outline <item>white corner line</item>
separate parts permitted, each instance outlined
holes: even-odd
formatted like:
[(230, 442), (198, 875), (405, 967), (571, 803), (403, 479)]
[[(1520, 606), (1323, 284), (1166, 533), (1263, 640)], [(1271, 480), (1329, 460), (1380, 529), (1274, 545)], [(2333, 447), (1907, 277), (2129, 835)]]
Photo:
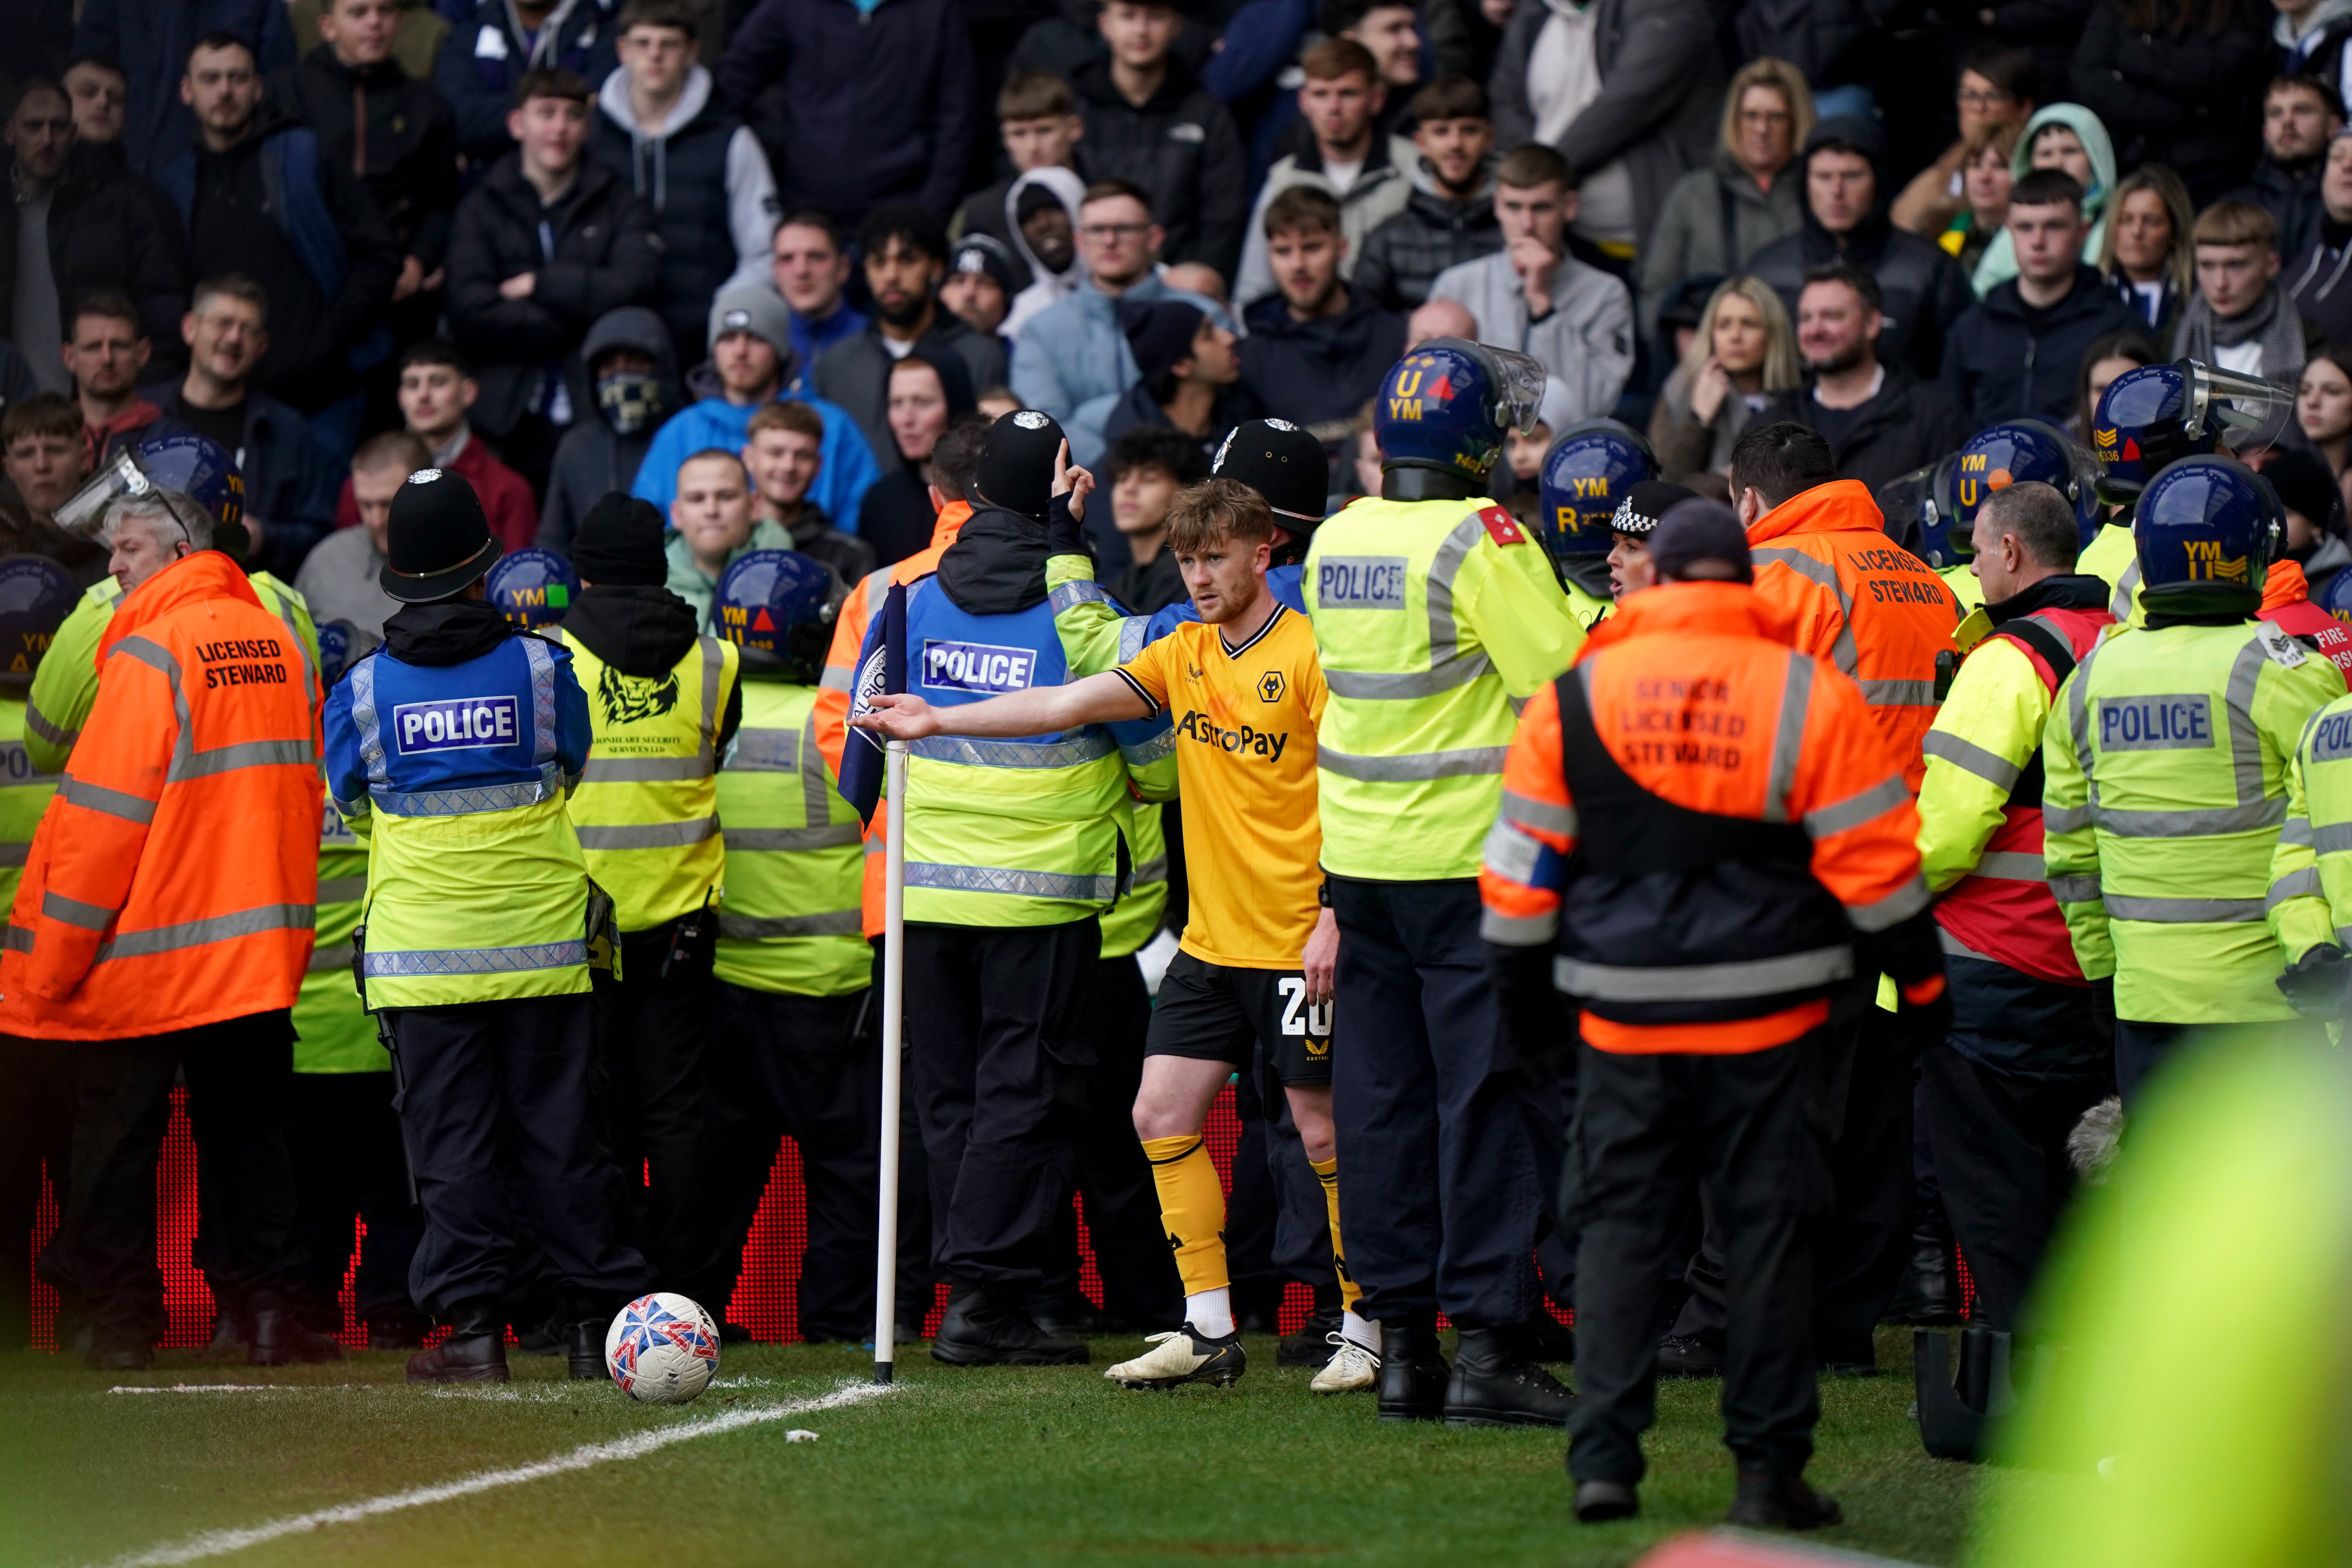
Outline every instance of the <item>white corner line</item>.
[(280, 1519), (247, 1528), (205, 1532), (176, 1542), (112, 1560), (106, 1568), (168, 1568), (219, 1556), (310, 1531), (450, 1500), (613, 1462), (636, 1458), (678, 1443), (721, 1434), (793, 1415), (851, 1405), (892, 1392), (897, 1385), (850, 1384), (819, 1397), (738, 1410), (598, 1444), (586, 1445), (554, 1458), (507, 1469), (482, 1472), (455, 1480)]
[(114, 1385), (104, 1392), (109, 1394), (200, 1394), (231, 1392), (301, 1392), (352, 1388), (358, 1385), (277, 1384), (174, 1384), (168, 1385)]

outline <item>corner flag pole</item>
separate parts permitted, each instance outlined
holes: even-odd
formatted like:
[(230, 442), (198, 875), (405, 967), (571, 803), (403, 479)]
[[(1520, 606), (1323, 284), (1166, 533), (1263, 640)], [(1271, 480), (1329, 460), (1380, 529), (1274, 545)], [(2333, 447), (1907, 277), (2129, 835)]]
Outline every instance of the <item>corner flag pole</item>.
[(891, 740), (886, 745), (887, 848), (884, 911), (883, 1009), (877, 1234), (875, 1293), (876, 1309), (873, 1383), (891, 1384), (894, 1365), (896, 1267), (899, 1170), (904, 952), (905, 816), (908, 756), (907, 742)]

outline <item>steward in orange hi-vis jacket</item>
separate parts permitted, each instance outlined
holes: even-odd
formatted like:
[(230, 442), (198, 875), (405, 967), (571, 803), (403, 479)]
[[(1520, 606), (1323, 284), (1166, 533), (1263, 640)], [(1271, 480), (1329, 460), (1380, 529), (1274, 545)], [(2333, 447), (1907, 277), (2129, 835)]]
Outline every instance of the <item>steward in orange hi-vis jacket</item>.
[(1738, 1459), (1742, 1522), (1824, 1522), (1834, 1511), (1801, 1482), (1817, 1413), (1810, 1327), (1812, 1260), (1804, 1228), (1821, 1156), (1808, 1113), (1806, 1060), (1821, 1056), (1834, 988), (1859, 972), (1893, 973), (1906, 1001), (1932, 1012), (1943, 991), (1940, 956), (1918, 868), (1916, 815), (1895, 757), (1852, 680), (1789, 645), (1787, 622), (1748, 584), (1748, 553), (1727, 508), (1685, 501), (1661, 523), (1641, 573), (1669, 580), (1624, 597), (1573, 668), (1527, 703), (1506, 767), (1503, 800), (1480, 874), (1495, 975), (1516, 1018), (1546, 978), (1580, 1008), (1579, 1106), (1568, 1159), (1579, 1224), (1579, 1405), (1570, 1420), (1580, 1517), (1621, 1517), (1643, 1470), (1639, 1437), (1652, 1418), (1656, 1302), (1670, 1267), (1676, 1194), (1696, 1167), (1727, 1249), (1726, 1439)]
[(53, 1258), (84, 1292), (95, 1338), (93, 1365), (141, 1367), (165, 1324), (153, 1237), (155, 1171), (176, 1069), (185, 1069), (194, 1131), (207, 1160), (206, 1272), (214, 1289), (247, 1315), (252, 1362), (326, 1359), (334, 1343), (299, 1326), (287, 1293), (299, 1263), (291, 1240), (295, 1202), (282, 1126), (294, 1036), (289, 1015), (311, 952), (316, 897), (320, 696), (304, 653), (226, 554), (190, 546), (190, 528), (168, 504), (194, 508), (184, 496), (166, 501), (116, 502), (115, 560), (138, 548), (155, 567), (124, 596), (100, 645), (98, 694), (63, 781), (37, 833), (0, 957), (0, 1032), (77, 1043), (76, 1180)]

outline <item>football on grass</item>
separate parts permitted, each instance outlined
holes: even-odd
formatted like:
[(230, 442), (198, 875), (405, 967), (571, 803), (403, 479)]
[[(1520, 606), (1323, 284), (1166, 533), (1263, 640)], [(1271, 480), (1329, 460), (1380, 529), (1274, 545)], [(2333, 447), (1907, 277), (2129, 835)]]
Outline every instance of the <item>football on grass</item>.
[(718, 1328), (698, 1303), (678, 1293), (653, 1292), (630, 1302), (614, 1319), (607, 1333), (605, 1354), (608, 1372), (623, 1392), (637, 1401), (662, 1404), (685, 1404), (698, 1396), (715, 1375), (720, 1358), (720, 1339)]

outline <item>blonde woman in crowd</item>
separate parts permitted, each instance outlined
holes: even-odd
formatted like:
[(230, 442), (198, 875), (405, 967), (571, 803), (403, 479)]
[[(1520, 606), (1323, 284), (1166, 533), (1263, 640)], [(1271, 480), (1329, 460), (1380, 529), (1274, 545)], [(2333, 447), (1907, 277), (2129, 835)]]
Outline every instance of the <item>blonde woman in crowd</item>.
[(1801, 377), (1793, 331), (1779, 296), (1770, 287), (1751, 277), (1729, 278), (1714, 291), (1683, 359), (1669, 378), (1653, 415), (1649, 434), (1664, 479), (1718, 496), (1727, 493), (1727, 468), (1733, 445), (1769, 394), (1798, 386)]

